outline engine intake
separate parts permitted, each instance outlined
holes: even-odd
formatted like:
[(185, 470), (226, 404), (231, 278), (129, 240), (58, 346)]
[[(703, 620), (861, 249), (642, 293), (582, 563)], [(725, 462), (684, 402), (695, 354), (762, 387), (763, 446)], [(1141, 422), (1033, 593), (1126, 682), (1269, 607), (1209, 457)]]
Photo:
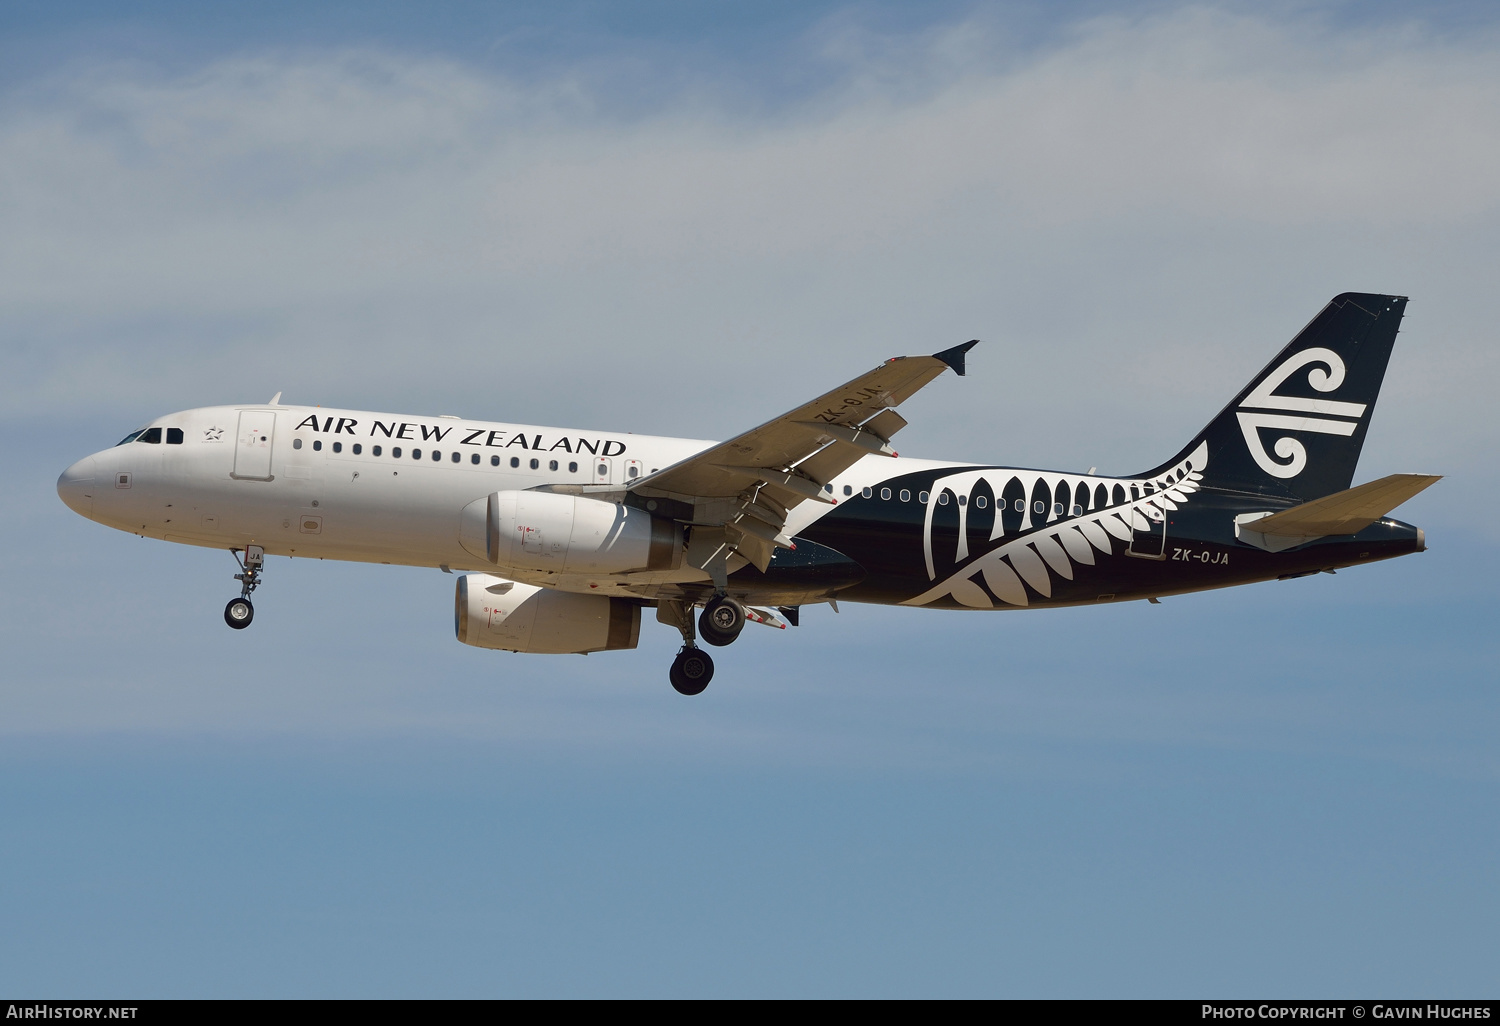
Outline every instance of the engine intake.
[(554, 591), (482, 573), (461, 575), (456, 586), (455, 621), (456, 636), (460, 642), (478, 647), (532, 653), (562, 654), (636, 648), (640, 625), (640, 605), (628, 599)]
[(585, 497), (545, 492), (508, 490), (495, 492), (466, 506), (461, 517), (460, 540), (466, 550), (496, 566), (565, 573), (606, 574), (643, 570), (672, 570), (682, 565), (684, 547), (681, 526), (632, 507)]

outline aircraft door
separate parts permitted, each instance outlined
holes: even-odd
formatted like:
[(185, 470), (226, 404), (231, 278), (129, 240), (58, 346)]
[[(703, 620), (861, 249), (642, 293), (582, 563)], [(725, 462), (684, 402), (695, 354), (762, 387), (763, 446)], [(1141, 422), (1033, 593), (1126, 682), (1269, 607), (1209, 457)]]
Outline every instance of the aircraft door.
[(628, 486), (632, 485), (642, 477), (644, 476), (644, 470), (640, 461), (636, 460), (624, 460), (625, 472), (625, 484)]
[(271, 470), (271, 459), (276, 413), (272, 411), (241, 411), (236, 439), (235, 462), (231, 476), (236, 479), (268, 481), (274, 479)]
[(1130, 515), (1132, 523), (1132, 538), (1126, 553), (1132, 556), (1157, 560), (1164, 559), (1166, 554), (1166, 544), (1165, 540), (1166, 520), (1164, 511), (1149, 503), (1143, 503), (1133, 509)]
[(589, 483), (602, 485), (618, 483), (615, 476), (617, 472), (616, 460), (609, 457), (594, 457), (592, 463), (592, 470)]

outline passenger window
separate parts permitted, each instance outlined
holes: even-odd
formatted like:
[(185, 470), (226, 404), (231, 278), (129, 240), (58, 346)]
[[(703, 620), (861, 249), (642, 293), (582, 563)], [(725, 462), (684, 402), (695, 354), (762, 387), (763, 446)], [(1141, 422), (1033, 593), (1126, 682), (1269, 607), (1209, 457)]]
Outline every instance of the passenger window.
[(474, 452), (471, 456), (471, 461), (470, 461), (472, 465), (480, 465), (481, 460), (480, 454)]
[(1014, 503), (1014, 510), (1017, 512), (1025, 512), (1025, 503), (1024, 499), (1016, 499)]
[(322, 447), (322, 443), (321, 440), (314, 440), (313, 445), (313, 451), (321, 451)]
[(945, 491), (939, 494), (938, 499), (938, 505), (948, 505), (949, 503), (948, 493)]
[(919, 492), (918, 501), (924, 504), (928, 503), (930, 496), (928, 491), (922, 490), (924, 491)]
[(887, 501), (891, 500), (892, 492), (890, 488), (882, 488), (880, 494), (882, 500)]
[(372, 445), (372, 455), (378, 457), (382, 455), (382, 446), (378, 445)]
[(391, 451), (393, 458), (400, 458), (402, 455), (402, 447), (393, 447)]
[(1061, 516), (1064, 512), (1064, 507), (1062, 503), (1055, 503), (1053, 509), (1053, 514), (1056, 516)]
[(540, 468), (540, 463), (538, 459), (533, 458), (529, 460), (529, 469), (536, 470)]
[(342, 449), (342, 442), (335, 441), (332, 445), (332, 451), (335, 453), (341, 453)]
[(422, 450), (414, 448), (412, 451), (412, 458), (415, 460), (420, 460), (422, 457)]
[(846, 497), (852, 495), (852, 487), (846, 484), (843, 488), (843, 493)]
[(1082, 506), (1075, 504), (1072, 508), (1071, 515), (1076, 517), (1082, 515), (1083, 511)]
[(153, 427), (142, 432), (138, 438), (138, 441), (149, 444), (160, 444), (162, 432), (160, 427)]
[(568, 471), (571, 473), (576, 473), (578, 469), (578, 464), (575, 462), (569, 462), (568, 467)]
[(183, 444), (184, 438), (184, 431), (180, 428), (167, 428), (167, 444), (178, 445)]
[(294, 438), (292, 444), (293, 450), (300, 450), (303, 446), (303, 440), (300, 438)]
[(834, 490), (832, 483), (823, 485), (825, 492), (832, 494)]
[(434, 450), (431, 455), (432, 460), (435, 462), (440, 462), (442, 458), (442, 455), (440, 451)]
[(958, 505), (963, 506), (967, 505), (967, 497), (963, 495), (958, 495)]
[(982, 509), (987, 507), (987, 497), (983, 495), (978, 495), (974, 500), (976, 507)]
[(362, 452), (362, 445), (359, 443), (354, 443), (351, 447), (352, 454), (356, 455), (360, 455)]
[(557, 460), (550, 460), (549, 463), (549, 470), (556, 472), (559, 468), (559, 464)]
[(461, 453), (457, 452), (453, 452), (451, 456), (451, 462), (456, 464), (461, 462), (462, 458)]
[(509, 462), (511, 468), (519, 468), (520, 464), (519, 457), (512, 457)]
[(868, 499), (873, 496), (873, 490), (869, 487), (863, 487), (861, 493), (862, 497)]
[(899, 498), (901, 502), (909, 502), (911, 499), (911, 492), (907, 489), (902, 489), (899, 494)]
[(1046, 504), (1039, 500), (1038, 499), (1034, 504), (1033, 510), (1035, 514), (1044, 515), (1046, 511)]
[(498, 467), (500, 464), (500, 457), (497, 455), (492, 455), (490, 462), (492, 467)]

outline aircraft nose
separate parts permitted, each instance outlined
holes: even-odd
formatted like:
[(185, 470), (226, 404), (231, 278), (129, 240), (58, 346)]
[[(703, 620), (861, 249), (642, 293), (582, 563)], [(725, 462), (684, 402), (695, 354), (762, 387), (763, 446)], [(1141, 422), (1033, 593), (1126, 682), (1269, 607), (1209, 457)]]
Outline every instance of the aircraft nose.
[(83, 516), (91, 518), (95, 484), (95, 457), (89, 456), (75, 463), (62, 473), (57, 482), (57, 491), (63, 502), (71, 509)]

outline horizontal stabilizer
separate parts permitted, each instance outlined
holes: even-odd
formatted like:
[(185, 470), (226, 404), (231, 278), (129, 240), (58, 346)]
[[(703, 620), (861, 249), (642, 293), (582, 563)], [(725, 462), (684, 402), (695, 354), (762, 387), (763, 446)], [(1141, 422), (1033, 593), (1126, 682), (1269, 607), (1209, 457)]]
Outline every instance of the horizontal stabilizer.
[(1237, 533), (1243, 540), (1276, 551), (1320, 537), (1356, 534), (1440, 479), (1441, 475), (1395, 474), (1268, 515), (1251, 514), (1235, 518)]

